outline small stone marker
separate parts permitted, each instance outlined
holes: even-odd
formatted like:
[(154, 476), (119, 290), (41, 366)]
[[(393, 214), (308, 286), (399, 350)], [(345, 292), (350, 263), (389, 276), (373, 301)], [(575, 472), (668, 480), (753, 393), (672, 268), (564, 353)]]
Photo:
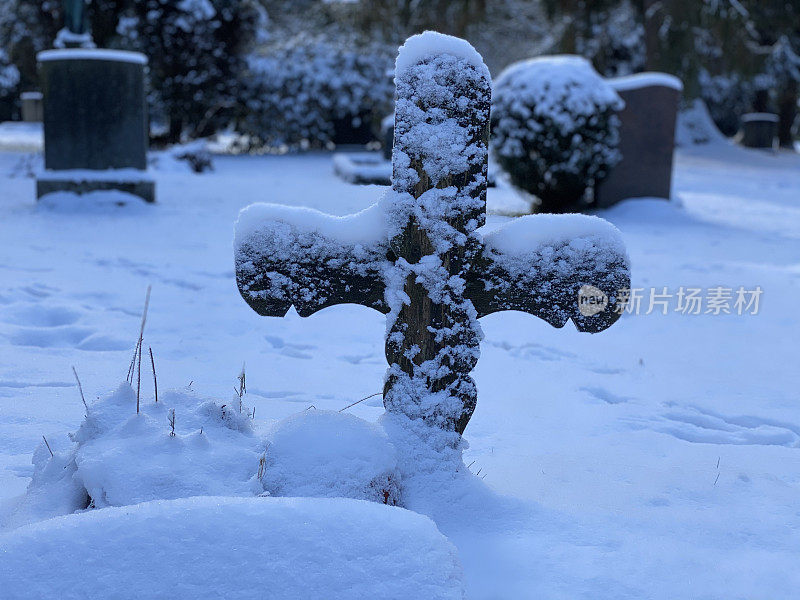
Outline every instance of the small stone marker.
[[(101, 190), (117, 190), (130, 193), (152, 203), (155, 199), (155, 185), (146, 172), (146, 155), (149, 137), (144, 89), (144, 71), (147, 60), (143, 54), (117, 50), (68, 47), (40, 52), (37, 56), (43, 93), (45, 173), (37, 179), (37, 198), (52, 192), (64, 191), (80, 194)], [(85, 24), (85, 8), (83, 0), (67, 0), (63, 3), (67, 26), (60, 32), (58, 41), (68, 46), (72, 43), (92, 46)]]
[(617, 230), (601, 219), (579, 215), (538, 215), (514, 219), (490, 233), (478, 229), (485, 224), (489, 116), (491, 85), (488, 71), (479, 54), (465, 40), (428, 32), (408, 39), (399, 54), (396, 66), (397, 100), (395, 122), (392, 187), (378, 203), (356, 215), (335, 217), (305, 208), (257, 204), (242, 211), (236, 226), (235, 254), (237, 284), (242, 297), (261, 316), (284, 316), (293, 304), (302, 317), (334, 304), (356, 303), (388, 314), (386, 352), (389, 368), (383, 393), (387, 412), (423, 422), (455, 435), (462, 434), (476, 406), (477, 390), (469, 374), (477, 362), (482, 334), (477, 318), (499, 311), (520, 309), (561, 328), (570, 318), (580, 331), (599, 332), (617, 321), (623, 300), (616, 291), (630, 287), (628, 260)]
[(664, 73), (644, 73), (608, 80), (625, 102), (625, 108), (618, 114), (621, 122), (619, 150), (623, 158), (611, 171), (608, 177), (597, 188), (594, 207), (605, 208), (627, 198), (645, 197), (670, 198), (676, 120), (682, 85), (678, 78)]
[(777, 142), (778, 126), (779, 120), (778, 115), (769, 113), (748, 113), (741, 116), (741, 137), (742, 145), (749, 148), (775, 149)]
[(43, 96), (41, 92), (24, 92), (20, 95), (22, 119), (23, 122), (43, 122)]

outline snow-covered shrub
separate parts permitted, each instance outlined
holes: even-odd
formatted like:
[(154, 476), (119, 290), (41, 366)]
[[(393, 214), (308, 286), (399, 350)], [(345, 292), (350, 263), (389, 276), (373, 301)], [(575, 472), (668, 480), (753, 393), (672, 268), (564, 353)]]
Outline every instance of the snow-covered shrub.
[(723, 134), (729, 137), (735, 135), (739, 128), (741, 115), (751, 111), (755, 89), (753, 81), (747, 79), (736, 73), (725, 75), (711, 75), (704, 69), (699, 72), (698, 81), (701, 92), (701, 96), (715, 124)]
[(349, 414), (311, 409), (278, 422), (270, 434), (260, 481), (271, 496), (348, 497), (395, 505), (400, 499), (396, 452), (386, 434), (380, 427)]
[(238, 125), (239, 132), (249, 136), (253, 147), (283, 148), (322, 147), (333, 143), (339, 131), (349, 129), (371, 129), (373, 136), (378, 130), (381, 118), (391, 111), (393, 88), (390, 74), (395, 48), (382, 44), (358, 45), (349, 41), (322, 39), (301, 35), (287, 40), (274, 41), (249, 58), (250, 71), (245, 83), (245, 101)]
[(148, 56), (148, 82), (151, 119), (168, 127), (168, 142), (179, 142), (183, 133), (191, 137), (209, 135), (229, 123), (239, 98), (240, 78), (246, 65), (244, 58), (257, 39), (259, 27), (266, 18), (257, 0), (181, 0), (170, 2), (159, 0), (134, 0), (119, 19), (117, 30), (126, 48), (139, 50)]
[(194, 173), (201, 173), (213, 170), (213, 163), (212, 156), (206, 141), (201, 139), (185, 144), (176, 145), (170, 149), (169, 156), (175, 160), (185, 162)]
[(515, 63), (504, 70), (495, 82), (492, 112), (492, 133), (493, 151), (499, 164), (508, 174), (513, 184), (537, 196), (540, 202), (538, 212), (563, 212), (577, 210), (584, 206), (587, 196), (619, 160), (618, 143), (619, 120), (615, 113), (625, 106), (618, 95), (593, 69), (589, 62), (577, 56), (564, 55), (537, 58)]

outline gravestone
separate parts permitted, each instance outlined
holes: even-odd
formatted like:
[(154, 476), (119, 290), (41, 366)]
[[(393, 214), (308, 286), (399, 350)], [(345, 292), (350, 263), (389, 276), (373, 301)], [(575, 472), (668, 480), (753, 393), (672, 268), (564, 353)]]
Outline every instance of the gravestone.
[(619, 148), (622, 158), (596, 190), (594, 206), (604, 208), (628, 198), (645, 197), (670, 198), (676, 121), (682, 85), (676, 77), (662, 73), (644, 73), (608, 80), (610, 84), (625, 102), (625, 106), (619, 114), (620, 124), (620, 139)]
[[(37, 198), (59, 190), (81, 194), (102, 190), (119, 190), (139, 197), (148, 202), (155, 201), (155, 185), (146, 172), (147, 163), (148, 131), (144, 87), (144, 71), (147, 60), (143, 54), (118, 50), (107, 50), (81, 47), (46, 50), (37, 55), (43, 94), (45, 172), (37, 180)], [(60, 38), (85, 42), (84, 5), (83, 0), (65, 0), (66, 26)]]
[(487, 164), (491, 84), (488, 70), (479, 55), (465, 40), (428, 32), (409, 38), (399, 52), (396, 68), (397, 99), (395, 121), (392, 186), (378, 203), (356, 215), (335, 217), (305, 208), (258, 204), (243, 210), (236, 225), (235, 256), (237, 286), (245, 301), (261, 316), (284, 316), (292, 305), (304, 317), (331, 305), (353, 302), (387, 314), (386, 358), (389, 364), (383, 395), (386, 412), (451, 433), (454, 440), (463, 432), (476, 406), (477, 390), (469, 374), (477, 362), (482, 333), (477, 319), (497, 311), (518, 310), (532, 314), (559, 328), (571, 319), (580, 331), (599, 332), (617, 321), (624, 301), (618, 290), (630, 287), (628, 260), (617, 229), (601, 219), (580, 215), (532, 215), (516, 219), (491, 232), (485, 231)]
[(24, 92), (20, 95), (22, 119), (23, 122), (43, 122), (43, 96), (41, 92)]
[(384, 118), (381, 123), (381, 130), (382, 152), (385, 160), (390, 161), (392, 157), (392, 153), (394, 134), (394, 113)]
[(769, 113), (748, 113), (741, 116), (741, 144), (749, 148), (772, 149), (776, 148), (779, 120), (778, 115)]

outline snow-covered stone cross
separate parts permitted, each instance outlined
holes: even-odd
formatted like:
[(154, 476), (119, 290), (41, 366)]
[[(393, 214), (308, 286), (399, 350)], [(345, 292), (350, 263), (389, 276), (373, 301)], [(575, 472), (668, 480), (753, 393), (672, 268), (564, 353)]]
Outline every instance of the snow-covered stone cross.
[(627, 255), (616, 228), (599, 218), (577, 215), (533, 215), (510, 220), (490, 233), (485, 230), (487, 162), (491, 89), (490, 75), (479, 54), (465, 40), (429, 32), (410, 38), (400, 49), (396, 65), (396, 100), (392, 187), (378, 203), (353, 216), (337, 217), (306, 208), (256, 204), (243, 210), (236, 225), (235, 256), (237, 284), (244, 299), (261, 316), (284, 316), (293, 304), (301, 317), (335, 304), (356, 303), (388, 314), (386, 357), (390, 365), (383, 390), (386, 411), (462, 434), (476, 406), (477, 389), (469, 374), (479, 359), (480, 317), (502, 310), (523, 310), (561, 328), (570, 318), (580, 331), (599, 332), (615, 322), (621, 311), (617, 291), (630, 287)]

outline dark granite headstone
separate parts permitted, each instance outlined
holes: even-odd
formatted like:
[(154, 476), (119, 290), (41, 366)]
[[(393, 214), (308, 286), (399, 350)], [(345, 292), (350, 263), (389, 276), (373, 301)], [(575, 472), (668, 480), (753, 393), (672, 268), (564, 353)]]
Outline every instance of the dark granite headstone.
[(392, 153), (394, 137), (394, 113), (384, 118), (381, 123), (381, 131), (382, 151), (384, 159), (388, 161), (392, 161)]
[(42, 92), (24, 92), (20, 95), (22, 119), (25, 122), (43, 122), (43, 113)]
[[(37, 197), (53, 191), (71, 191), (79, 193), (102, 189), (117, 189), (135, 194), (150, 202), (154, 201), (154, 183), (146, 177), (148, 134), (144, 87), (145, 55), (133, 52), (86, 49), (65, 49), (41, 52), (38, 56), (43, 92), (46, 174), (37, 183)], [(95, 177), (93, 171), (102, 172)]]
[(741, 143), (746, 147), (771, 149), (775, 148), (778, 131), (778, 124), (779, 120), (778, 115), (767, 113), (748, 113), (741, 116)]
[(676, 120), (682, 87), (680, 80), (673, 76), (661, 73), (643, 73), (635, 75), (608, 80), (625, 102), (625, 108), (618, 114), (621, 122), (619, 149), (623, 157), (595, 192), (595, 206), (601, 208), (608, 207), (624, 199), (639, 197), (670, 198)]

